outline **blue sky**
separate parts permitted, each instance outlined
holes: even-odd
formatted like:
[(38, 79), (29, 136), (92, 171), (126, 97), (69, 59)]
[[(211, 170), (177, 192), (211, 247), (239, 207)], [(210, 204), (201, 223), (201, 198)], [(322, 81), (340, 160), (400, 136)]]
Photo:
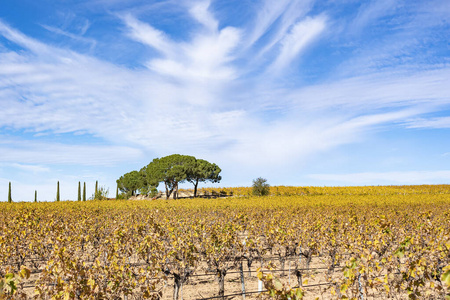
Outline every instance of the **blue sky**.
[(249, 186), (254, 178), (263, 176), (273, 185), (363, 185), (450, 183), (450, 1), (345, 0), (341, 1), (286, 0), (272, 1), (137, 1), (96, 0), (58, 1), (5, 0), (0, 3), (0, 193), (7, 200), (8, 181), (12, 181), (14, 201), (32, 201), (36, 189), (40, 200), (55, 200), (57, 180), (61, 181), (61, 199), (76, 199), (77, 181), (87, 182), (88, 194), (92, 194), (95, 180), (115, 194), (115, 180), (124, 173), (141, 168), (154, 158), (176, 153), (193, 155), (216, 163), (223, 169), (221, 186)]

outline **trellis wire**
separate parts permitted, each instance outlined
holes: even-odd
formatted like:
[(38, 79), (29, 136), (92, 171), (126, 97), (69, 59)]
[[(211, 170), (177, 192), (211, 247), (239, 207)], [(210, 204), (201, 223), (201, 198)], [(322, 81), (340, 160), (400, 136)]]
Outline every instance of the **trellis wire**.
[[(234, 296), (238, 296), (243, 294), (241, 293), (233, 293), (235, 294), (230, 294), (222, 296), (216, 296), (204, 298), (198, 298), (195, 300), (206, 300), (213, 299), (224, 298)], [(330, 285), (333, 283), (320, 283), (318, 284), (314, 284), (302, 286), (305, 288), (308, 287), (312, 287), (326, 285)], [(253, 291), (244, 293), (246, 294), (246, 295), (259, 293), (263, 293), (269, 291), (267, 290), (263, 290), (261, 291)], [(299, 288), (297, 287), (292, 287), (295, 288)]]

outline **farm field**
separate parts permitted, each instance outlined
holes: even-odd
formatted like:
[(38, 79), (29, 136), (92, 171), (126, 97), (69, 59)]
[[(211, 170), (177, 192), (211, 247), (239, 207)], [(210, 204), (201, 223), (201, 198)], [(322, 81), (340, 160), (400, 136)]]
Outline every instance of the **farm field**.
[(201, 198), (172, 200), (59, 202), (45, 203), (0, 203), (0, 272), (3, 293), (0, 297), (48, 299), (175, 299), (205, 299), (224, 295), (226, 299), (241, 299), (242, 284), (248, 294), (246, 300), (258, 297), (258, 271), (266, 287), (281, 298), (292, 292), (291, 299), (331, 299), (345, 298), (362, 299), (443, 299), (450, 294), (450, 185), (432, 185), (428, 186), (401, 186), (316, 188), (312, 187), (272, 187), (270, 197), (251, 197), (248, 188), (203, 189), (211, 194), (232, 193), (233, 197), (210, 199)]

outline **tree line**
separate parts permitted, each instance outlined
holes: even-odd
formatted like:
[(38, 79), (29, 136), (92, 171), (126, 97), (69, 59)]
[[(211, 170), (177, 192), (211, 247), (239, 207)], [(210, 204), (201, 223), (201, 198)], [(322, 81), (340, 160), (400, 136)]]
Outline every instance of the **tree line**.
[(117, 180), (117, 187), (125, 197), (135, 196), (138, 192), (143, 195), (156, 196), (158, 187), (160, 183), (164, 184), (167, 200), (172, 194), (174, 199), (178, 199), (178, 187), (180, 183), (188, 182), (194, 185), (194, 197), (197, 196), (198, 183), (203, 182), (210, 182), (215, 183), (220, 182), (221, 178), (220, 174), (221, 170), (215, 163), (211, 163), (202, 159), (198, 159), (193, 156), (176, 154), (160, 158), (156, 158), (146, 166), (137, 171), (136, 170), (126, 173)]

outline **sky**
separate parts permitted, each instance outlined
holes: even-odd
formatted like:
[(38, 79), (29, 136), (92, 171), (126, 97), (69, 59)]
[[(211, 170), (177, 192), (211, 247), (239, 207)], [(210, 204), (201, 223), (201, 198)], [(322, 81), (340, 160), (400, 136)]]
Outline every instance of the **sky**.
[(53, 201), (56, 197), (56, 182), (60, 182), (62, 200), (76, 200), (78, 181), (86, 182), (88, 196), (92, 195), (96, 179), (114, 198), (116, 181), (122, 174), (142, 168), (155, 158), (176, 153), (190, 155), (216, 163), (222, 170), (222, 182), (211, 186), (250, 186), (256, 177), (265, 177), (270, 185), (318, 186), (427, 184), (450, 183), (450, 2), (443, 0), (416, 1), (386, 0), (363, 1), (349, 0), (264, 0), (214, 1), (68, 0), (64, 1), (2, 0), (0, 4), (0, 201), (6, 201), (11, 181), (13, 201), (33, 201), (36, 189), (39, 201)]

